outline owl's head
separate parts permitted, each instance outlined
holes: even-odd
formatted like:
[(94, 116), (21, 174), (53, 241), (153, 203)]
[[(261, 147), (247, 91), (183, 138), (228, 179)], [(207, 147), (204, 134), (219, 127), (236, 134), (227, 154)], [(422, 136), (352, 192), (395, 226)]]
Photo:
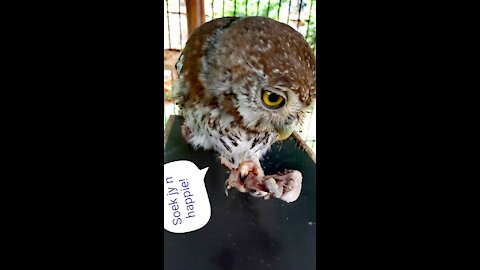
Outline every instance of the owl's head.
[(178, 87), (178, 100), (181, 107), (195, 106), (199, 105), (212, 110), (219, 107), (228, 117), (222, 117), (224, 125), (229, 124), (232, 116), (238, 125), (256, 132), (277, 132), (279, 139), (287, 138), (297, 126), (302, 124), (306, 112), (315, 101), (316, 93), (316, 63), (314, 54), (302, 35), (288, 25), (263, 17), (252, 17), (240, 18), (228, 17), (213, 20), (196, 29), (190, 37), (176, 66), (179, 74)]
[(302, 124), (306, 112), (315, 101), (316, 93), (316, 62), (314, 54), (302, 35), (287, 25), (264, 17), (247, 17), (234, 22), (219, 38), (214, 47), (215, 55), (205, 62), (216, 67), (215, 71), (209, 74), (206, 85), (214, 85), (217, 96), (225, 96), (228, 100), (222, 104), (232, 104), (241, 119), (241, 124), (250, 129), (258, 131), (277, 131), (280, 139), (285, 139), (292, 133), (295, 127)]

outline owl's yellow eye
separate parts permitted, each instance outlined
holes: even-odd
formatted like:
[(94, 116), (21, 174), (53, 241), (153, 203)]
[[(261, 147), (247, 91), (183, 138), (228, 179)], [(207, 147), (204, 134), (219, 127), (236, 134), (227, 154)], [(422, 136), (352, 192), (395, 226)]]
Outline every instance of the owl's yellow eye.
[(265, 106), (270, 109), (275, 109), (279, 108), (285, 104), (285, 99), (281, 96), (272, 92), (266, 91), (264, 90), (262, 94), (262, 101)]

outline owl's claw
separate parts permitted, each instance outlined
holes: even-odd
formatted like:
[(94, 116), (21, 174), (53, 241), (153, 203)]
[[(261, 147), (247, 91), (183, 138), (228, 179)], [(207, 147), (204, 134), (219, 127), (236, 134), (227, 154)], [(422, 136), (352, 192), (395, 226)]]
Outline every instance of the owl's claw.
[(264, 175), (263, 169), (261, 167), (258, 161), (259, 160), (251, 160), (247, 161), (243, 161), (239, 164), (238, 168), (240, 175), (240, 177), (244, 179), (245, 178), (251, 173), (259, 177), (263, 177)]
[(235, 170), (235, 169), (231, 171), (230, 174), (229, 178), (226, 180), (225, 185), (225, 192), (227, 195), (228, 197), (228, 189), (230, 189), (233, 187), (237, 189), (241, 192), (247, 192), (244, 185), (240, 179), (238, 170)]
[[(263, 172), (262, 168), (258, 169), (255, 163), (251, 161), (242, 162), (237, 168), (231, 169), (229, 177), (225, 183), (225, 192), (228, 197), (228, 189), (235, 188), (244, 194), (248, 192), (254, 196), (258, 197), (262, 197), (268, 194), (268, 192), (263, 191), (264, 187), (261, 184), (261, 178), (263, 178)], [(221, 157), (222, 163), (227, 160)], [(228, 165), (229, 164), (223, 164)]]
[(225, 182), (225, 193), (228, 198), (228, 189), (230, 189), (229, 181), (228, 178)]
[(251, 193), (250, 194), (255, 197), (264, 197), (264, 198), (270, 195), (269, 194), (269, 193), (265, 191), (259, 190), (253, 190), (249, 192)]
[[(274, 175), (264, 176), (263, 171), (260, 165), (253, 161), (243, 161), (237, 168), (231, 169), (230, 175), (225, 184), (225, 192), (228, 197), (228, 190), (233, 187), (243, 193), (247, 192), (256, 197), (262, 197), (266, 200), (273, 196), (274, 197), (289, 203), (297, 200), (301, 192), (302, 180), (302, 175), (299, 171), (293, 170), (287, 170), (283, 173), (276, 174)], [(229, 162), (225, 159), (221, 158), (222, 161), (226, 161), (226, 164), (222, 162), (225, 166)]]
[(241, 179), (245, 179), (249, 173), (250, 171), (251, 170), (249, 165), (245, 165), (247, 166), (239, 166), (239, 172)]

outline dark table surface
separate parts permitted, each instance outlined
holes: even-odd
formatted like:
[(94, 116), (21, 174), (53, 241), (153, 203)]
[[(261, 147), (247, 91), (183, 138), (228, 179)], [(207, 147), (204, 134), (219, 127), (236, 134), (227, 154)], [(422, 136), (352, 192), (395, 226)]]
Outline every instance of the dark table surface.
[(223, 269), (228, 270), (239, 269), (315, 269), (316, 261), (316, 164), (307, 153), (299, 148), (298, 143), (293, 137), (274, 144), (271, 149), (261, 161), (266, 175), (276, 173), (285, 169), (292, 169), (300, 171), (304, 177), (301, 194), (297, 201), (290, 204), (274, 198), (268, 200), (253, 197), (248, 194), (231, 189), (228, 198), (224, 192), (224, 183), (229, 174), (226, 168), (220, 164), (217, 154), (212, 151), (195, 150), (184, 141), (179, 128), (184, 120), (178, 116), (172, 116), (166, 130), (164, 157), (166, 163), (178, 160), (188, 160), (196, 164), (199, 169), (209, 167), (205, 180), (205, 184), (211, 204), (211, 218), (203, 228), (189, 233), (177, 234), (164, 230), (164, 266), (166, 270), (189, 269)]

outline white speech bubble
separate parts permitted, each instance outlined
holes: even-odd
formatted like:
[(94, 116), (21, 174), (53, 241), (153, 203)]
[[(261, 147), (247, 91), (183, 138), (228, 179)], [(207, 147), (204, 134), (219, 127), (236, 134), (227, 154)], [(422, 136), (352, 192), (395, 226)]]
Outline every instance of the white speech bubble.
[(173, 233), (184, 233), (197, 230), (205, 226), (209, 221), (211, 214), (211, 207), (205, 185), (204, 180), (208, 167), (201, 170), (192, 162), (184, 160), (180, 160), (164, 164), (164, 229)]

